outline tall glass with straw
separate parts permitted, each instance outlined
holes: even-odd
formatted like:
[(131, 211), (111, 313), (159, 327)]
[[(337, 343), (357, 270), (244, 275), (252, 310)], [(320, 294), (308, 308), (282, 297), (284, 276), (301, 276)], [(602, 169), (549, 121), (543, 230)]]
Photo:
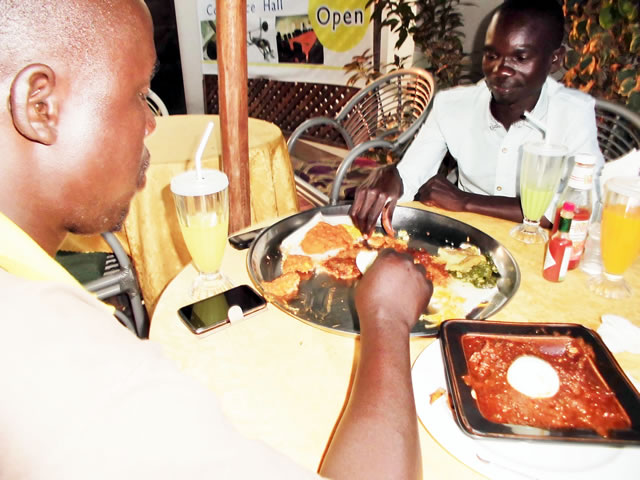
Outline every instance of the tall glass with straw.
[(196, 154), (196, 169), (182, 173), (171, 180), (171, 188), (183, 237), (198, 273), (190, 292), (192, 299), (206, 298), (229, 288), (230, 284), (220, 270), (228, 235), (229, 214), (228, 195), (228, 178), (222, 171), (208, 169), (203, 169), (201, 157), (213, 127), (212, 121), (208, 126), (202, 138)]
[(526, 119), (543, 132), (545, 142), (530, 142), (523, 145), (520, 168), (520, 196), (524, 219), (523, 223), (513, 228), (510, 233), (512, 237), (527, 244), (546, 243), (548, 239), (548, 233), (539, 225), (542, 217), (549, 206), (559, 186), (565, 166), (565, 158), (568, 151), (565, 146), (551, 144), (548, 140), (545, 127), (525, 112)]

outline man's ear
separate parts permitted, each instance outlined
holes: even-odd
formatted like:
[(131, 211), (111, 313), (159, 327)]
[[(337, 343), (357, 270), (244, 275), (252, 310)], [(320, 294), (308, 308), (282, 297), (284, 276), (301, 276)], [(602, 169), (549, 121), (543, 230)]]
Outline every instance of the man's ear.
[(554, 73), (559, 70), (562, 66), (565, 53), (565, 46), (561, 46), (552, 52), (550, 73)]
[(55, 94), (55, 74), (49, 66), (42, 64), (30, 64), (22, 69), (15, 77), (11, 85), (9, 102), (12, 119), (15, 127), (21, 135), (30, 140), (46, 145), (51, 145), (56, 141), (59, 109), (57, 96)]

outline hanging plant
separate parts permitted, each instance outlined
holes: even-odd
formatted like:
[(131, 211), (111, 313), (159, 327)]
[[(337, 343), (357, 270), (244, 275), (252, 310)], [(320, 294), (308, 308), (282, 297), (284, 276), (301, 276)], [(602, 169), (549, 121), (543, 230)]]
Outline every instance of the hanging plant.
[(565, 61), (566, 72), (562, 80), (567, 86), (579, 89), (594, 96), (603, 98), (625, 105), (632, 110), (640, 114), (640, 26), (638, 22), (640, 17), (639, 6), (637, 0), (564, 0), (568, 46)]
[[(415, 65), (431, 72), (439, 88), (445, 88), (459, 84), (465, 74), (464, 63), (465, 56), (462, 43), (464, 36), (461, 30), (463, 23), (462, 14), (459, 10), (460, 5), (474, 5), (460, 0), (368, 0), (367, 8), (373, 6), (374, 10), (370, 19), (380, 21), (380, 28), (387, 28), (398, 36), (394, 48), (399, 49), (410, 36), (413, 40), (417, 50), (423, 54), (423, 59)], [(361, 79), (367, 83), (380, 75), (382, 70), (386, 72), (404, 67), (409, 57), (394, 56), (394, 62), (375, 68), (373, 55), (367, 50), (364, 54), (354, 57), (352, 62), (344, 66), (346, 72), (351, 74), (350, 85)]]

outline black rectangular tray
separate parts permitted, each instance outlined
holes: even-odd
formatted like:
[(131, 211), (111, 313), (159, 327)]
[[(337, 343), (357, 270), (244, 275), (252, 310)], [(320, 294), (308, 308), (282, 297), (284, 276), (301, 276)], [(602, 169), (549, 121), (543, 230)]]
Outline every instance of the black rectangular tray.
[[(579, 324), (514, 323), (466, 320), (448, 320), (443, 323), (440, 331), (444, 369), (456, 420), (464, 432), (472, 436), (498, 438), (555, 441), (567, 441), (609, 444), (640, 444), (640, 396), (626, 376), (613, 356), (597, 333)], [(493, 335), (503, 337), (544, 336), (580, 338), (593, 349), (595, 356), (594, 364), (602, 377), (612, 390), (631, 421), (631, 428), (610, 431), (608, 437), (604, 437), (590, 429), (547, 429), (535, 427), (497, 423), (488, 420), (482, 415), (472, 394), (472, 389), (464, 382), (463, 377), (468, 371), (462, 344), (462, 337), (467, 334)]]

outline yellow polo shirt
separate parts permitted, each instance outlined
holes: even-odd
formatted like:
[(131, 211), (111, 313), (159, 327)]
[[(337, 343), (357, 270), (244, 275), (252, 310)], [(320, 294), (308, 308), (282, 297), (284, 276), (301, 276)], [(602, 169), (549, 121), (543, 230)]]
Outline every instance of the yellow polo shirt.
[[(0, 212), (0, 268), (10, 273), (30, 280), (58, 282), (73, 286), (85, 291), (84, 287), (61, 265), (53, 258), (36, 242), (10, 219)], [(114, 310), (111, 306), (100, 302), (112, 315)]]

